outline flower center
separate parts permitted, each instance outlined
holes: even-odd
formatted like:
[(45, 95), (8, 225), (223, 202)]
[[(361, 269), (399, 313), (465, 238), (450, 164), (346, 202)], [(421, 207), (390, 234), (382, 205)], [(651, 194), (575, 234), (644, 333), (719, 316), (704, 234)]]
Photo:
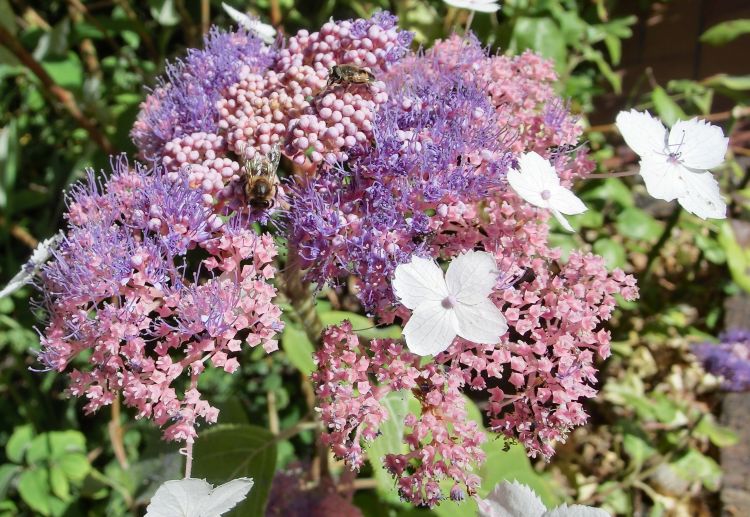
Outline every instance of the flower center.
[(453, 308), (456, 304), (457, 302), (456, 298), (452, 295), (449, 295), (449, 296), (443, 299), (441, 303), (442, 305), (445, 309), (449, 309)]
[(550, 191), (545, 189), (541, 192), (541, 196), (544, 201), (549, 200), (551, 197), (551, 193)]
[(672, 152), (667, 155), (667, 162), (673, 165), (676, 165), (680, 163), (681, 153), (679, 152)]

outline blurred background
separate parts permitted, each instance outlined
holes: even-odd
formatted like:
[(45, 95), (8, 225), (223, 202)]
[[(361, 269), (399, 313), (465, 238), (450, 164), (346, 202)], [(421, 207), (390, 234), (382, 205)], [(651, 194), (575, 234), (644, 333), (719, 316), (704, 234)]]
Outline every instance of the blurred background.
[[(492, 52), (519, 53), (529, 48), (556, 62), (560, 91), (587, 129), (584, 137), (601, 173), (629, 170), (638, 159), (623, 143), (612, 124), (619, 109), (635, 107), (657, 113), (666, 123), (699, 115), (721, 126), (730, 138), (728, 160), (716, 173), (730, 202), (727, 221), (702, 221), (679, 210), (676, 204), (651, 200), (639, 180), (610, 178), (582, 183), (575, 189), (592, 210), (575, 219), (577, 234), (554, 234), (551, 241), (565, 250), (586, 246), (639, 278), (641, 301), (622, 305), (612, 322), (613, 356), (601, 365), (600, 396), (587, 405), (591, 423), (575, 431), (550, 464), (536, 463), (519, 454), (491, 457), (487, 462), (500, 478), (518, 478), (534, 485), (548, 503), (571, 502), (602, 506), (616, 515), (692, 515), (750, 515), (750, 456), (747, 433), (750, 404), (742, 394), (724, 394), (716, 378), (705, 373), (690, 352), (691, 344), (713, 341), (725, 330), (750, 326), (750, 172), (750, 60), (750, 4), (745, 0), (508, 0), (497, 15), (476, 14), (471, 27)], [(155, 85), (167, 62), (181, 57), (187, 48), (201, 46), (202, 36), (213, 23), (226, 28), (232, 23), (216, 0), (0, 0), (0, 286), (18, 271), (38, 242), (63, 227), (64, 190), (81, 177), (85, 167), (106, 168), (112, 152), (136, 153), (128, 134), (148, 87)], [(141, 515), (154, 489), (162, 480), (179, 477), (182, 457), (159, 440), (158, 432), (118, 407), (85, 417), (79, 400), (66, 398), (64, 377), (31, 371), (38, 342), (29, 287), (0, 302), (0, 515)], [(301, 360), (287, 354), (302, 332), (291, 324), (281, 338), (284, 350), (266, 357), (262, 350), (250, 351), (237, 374), (209, 376), (204, 392), (223, 407), (221, 421), (286, 427), (301, 419), (304, 403), (299, 381)], [(394, 12), (422, 46), (462, 28), (468, 15), (437, 0), (229, 0), (231, 6), (258, 16), (288, 36), (301, 28), (315, 30), (330, 18), (364, 17), (381, 8)], [(464, 515), (464, 511), (448, 505), (433, 511), (410, 509), (394, 499), (391, 486), (364, 470), (350, 509), (368, 515)], [(313, 437), (303, 432), (292, 440), (280, 440), (269, 470), (303, 463)], [(318, 311), (336, 311), (329, 304), (321, 303)], [(274, 512), (273, 492), (268, 512)]]

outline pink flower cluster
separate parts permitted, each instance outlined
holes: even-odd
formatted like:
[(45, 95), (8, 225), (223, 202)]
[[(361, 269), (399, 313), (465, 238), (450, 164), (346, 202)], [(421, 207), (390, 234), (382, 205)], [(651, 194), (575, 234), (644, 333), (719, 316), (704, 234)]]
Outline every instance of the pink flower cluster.
[(331, 163), (348, 159), (346, 150), (371, 139), (373, 112), (388, 99), (381, 81), (362, 84), (327, 84), (331, 67), (335, 65), (354, 65), (373, 72), (383, 72), (406, 51), (411, 37), (396, 28), (394, 17), (381, 12), (370, 20), (327, 22), (320, 31), (311, 34), (304, 30), (289, 39), (287, 46), (280, 50), (274, 69), (256, 73), (249, 67), (243, 69), (238, 83), (229, 87), (224, 98), (219, 103), (220, 129), (227, 134), (230, 149), (237, 152), (240, 141), (251, 150), (257, 149), (262, 153), (268, 153), (273, 145), (284, 143), (285, 154), (297, 165), (311, 173), (322, 162)]
[[(320, 370), (315, 378), (333, 451), (356, 468), (361, 464), (359, 440), (374, 437), (385, 416), (380, 402), (386, 392), (410, 388), (421, 403), (420, 410), (406, 418), (410, 455), (392, 455), (386, 460), (404, 499), (427, 505), (474, 490), (471, 462), (481, 463), (481, 431), (465, 427), (462, 392), (485, 401), (489, 429), (522, 443), (530, 456), (551, 457), (556, 442), (564, 441), (569, 430), (586, 422), (582, 400), (596, 395), (596, 360), (609, 356), (610, 335), (602, 326), (613, 315), (617, 294), (630, 301), (638, 296), (634, 278), (619, 270), (608, 272), (601, 256), (573, 252), (565, 263), (560, 263), (560, 250), (549, 247), (548, 212), (527, 204), (508, 188), (503, 176), (519, 152), (535, 150), (552, 160), (565, 184), (592, 170), (584, 152), (569, 153), (564, 149), (575, 146), (581, 129), (551, 88), (555, 78), (550, 64), (530, 52), (516, 58), (488, 57), (475, 42), (454, 37), (421, 55), (406, 58), (384, 77), (390, 99), (377, 115), (376, 149), (359, 149), (346, 172), (352, 178), (344, 184), (339, 170), (320, 174), (309, 189), (297, 191), (292, 209), (302, 248), (318, 279), (340, 271), (340, 263), (354, 262), (365, 302), (382, 323), (408, 319), (410, 312), (395, 302), (388, 289), (395, 265), (408, 261), (413, 252), (447, 261), (467, 250), (481, 249), (493, 254), (506, 279), (491, 296), (506, 317), (510, 328), (498, 346), (479, 345), (459, 338), (432, 362), (423, 365), (395, 343), (374, 341), (363, 347), (347, 327), (330, 330), (318, 358)], [(457, 484), (448, 496), (442, 494), (438, 482), (447, 476)], [(464, 131), (479, 124), (493, 125), (474, 132)], [(337, 260), (318, 266), (331, 253)]]
[[(71, 394), (89, 399), (84, 410), (92, 413), (121, 395), (126, 405), (136, 408), (138, 417), (151, 419), (164, 428), (165, 439), (191, 442), (195, 437), (199, 418), (209, 423), (217, 421), (218, 410), (202, 399), (196, 382), (209, 363), (232, 374), (239, 366), (237, 356), (243, 346), (262, 346), (268, 353), (278, 348), (274, 335), (283, 328), (278, 307), (272, 303), (277, 290), (268, 282), (276, 274), (272, 261), (277, 252), (271, 235), (257, 235), (248, 227), (246, 219), (235, 216), (224, 222), (206, 206), (200, 189), (191, 188), (183, 178), (173, 180), (160, 169), (147, 170), (138, 164), (133, 170), (123, 159), (114, 162), (114, 174), (100, 186), (90, 172), (89, 181), (73, 189), (69, 202), (69, 229), (61, 244), (43, 270), (41, 286), (49, 319), (42, 336), (39, 358), (46, 369), (71, 372)], [(205, 258), (189, 260), (186, 252), (200, 248)]]
[(314, 355), (318, 369), (313, 375), (322, 418), (329, 428), (324, 438), (337, 457), (344, 459), (351, 468), (358, 469), (364, 464), (362, 441), (373, 441), (379, 434), (379, 428), (390, 415), (381, 402), (387, 394), (400, 392), (404, 396), (413, 393), (420, 406), (419, 414), (408, 414), (405, 421), (404, 439), (409, 449), (406, 453), (390, 453), (383, 459), (386, 469), (396, 478), (399, 492), (405, 500), (431, 506), (438, 503), (443, 496), (438, 482), (444, 479), (452, 480), (451, 497), (458, 500), (475, 493), (481, 480), (471, 470), (471, 465), (482, 461), (484, 453), (480, 446), (486, 439), (478, 423), (468, 420), (462, 390), (464, 379), (457, 371), (446, 371), (438, 363), (420, 367), (420, 358), (406, 351), (401, 343), (393, 340), (374, 340), (368, 343), (360, 342), (348, 321), (325, 330), (322, 348)]

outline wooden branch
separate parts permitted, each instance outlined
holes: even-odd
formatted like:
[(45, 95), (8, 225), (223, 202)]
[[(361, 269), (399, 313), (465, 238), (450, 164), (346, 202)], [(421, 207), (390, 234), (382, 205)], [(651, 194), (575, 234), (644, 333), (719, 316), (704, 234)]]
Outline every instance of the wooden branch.
[(57, 84), (41, 65), (6, 28), (0, 25), (0, 43), (13, 53), (17, 59), (37, 77), (41, 83), (44, 91), (54, 99), (59, 102), (80, 127), (87, 131), (92, 140), (107, 154), (115, 154), (115, 149), (109, 140), (92, 121), (83, 114), (71, 92)]

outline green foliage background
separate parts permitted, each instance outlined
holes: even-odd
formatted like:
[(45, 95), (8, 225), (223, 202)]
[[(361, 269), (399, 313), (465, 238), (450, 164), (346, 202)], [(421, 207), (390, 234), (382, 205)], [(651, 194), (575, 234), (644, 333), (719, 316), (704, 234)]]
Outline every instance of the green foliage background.
[[(717, 173), (731, 201), (728, 221), (702, 222), (672, 205), (650, 201), (641, 183), (631, 178), (590, 181), (575, 187), (592, 210), (574, 220), (578, 234), (554, 234), (555, 243), (565, 249), (587, 247), (639, 277), (643, 298), (636, 304), (625, 304), (612, 323), (614, 356), (602, 366), (601, 396), (589, 406), (591, 424), (575, 432), (550, 465), (532, 464), (517, 445), (504, 450), (501, 442), (488, 443), (482, 496), (500, 479), (518, 479), (535, 487), (549, 505), (566, 500), (603, 506), (615, 514), (629, 515), (640, 509), (653, 516), (684, 510), (691, 514), (714, 507), (721, 475), (715, 448), (733, 443), (734, 436), (715, 422), (716, 383), (702, 372), (687, 352), (688, 342), (714, 337), (723, 327), (724, 299), (750, 288), (750, 250), (737, 239), (747, 233), (750, 192), (746, 150), (735, 138), (725, 166)], [(28, 257), (36, 242), (55, 233), (63, 225), (64, 191), (87, 167), (106, 168), (110, 151), (135, 152), (128, 135), (145, 90), (164, 70), (165, 62), (198, 45), (207, 23), (230, 25), (217, 0), (26, 1), (0, 0), (0, 248), (0, 285), (12, 277)], [(175, 449), (160, 442), (157, 430), (116, 409), (84, 417), (80, 401), (66, 398), (64, 377), (31, 371), (38, 342), (28, 287), (0, 302), (0, 515), (139, 515), (161, 481), (180, 477), (182, 458)], [(497, 17), (478, 14), (471, 24), (481, 41), (500, 51), (520, 52), (530, 47), (556, 62), (562, 93), (585, 123), (606, 98), (616, 98), (618, 107), (649, 108), (668, 122), (694, 115), (715, 116), (727, 134), (741, 134), (747, 127), (750, 75), (717, 75), (698, 81), (687, 78), (658, 85), (652, 74), (625, 93), (619, 66), (637, 19), (662, 8), (680, 8), (667, 2), (599, 0), (508, 0)], [(245, 352), (241, 370), (233, 376), (207, 373), (202, 388), (221, 406), (221, 425), (204, 434), (196, 448), (197, 474), (222, 483), (231, 473), (255, 477), (256, 485), (243, 513), (254, 516), (264, 505), (275, 469), (311, 461), (314, 447), (305, 401), (312, 346), (292, 316), (281, 339), (283, 351), (267, 356), (259, 350)], [(235, 0), (230, 4), (276, 22), (288, 35), (301, 28), (315, 29), (330, 18), (362, 17), (382, 8), (395, 12), (424, 46), (463, 25), (467, 15), (436, 0), (260, 0), (251, 3)], [(406, 395), (387, 401), (394, 419), (371, 449), (372, 465), (359, 474), (363, 481), (353, 500), (366, 515), (474, 515), (474, 503), (447, 503), (430, 512), (401, 506), (377, 457), (399, 444), (400, 424), (410, 401)], [(585, 134), (601, 172), (632, 167), (635, 160), (609, 126), (595, 126)], [(739, 39), (750, 40), (750, 20), (734, 20), (708, 29), (701, 38), (703, 45), (723, 45)], [(325, 324), (353, 318), (357, 329), (370, 326), (366, 319), (321, 299), (317, 308)], [(399, 335), (399, 329), (383, 329), (383, 335)]]

